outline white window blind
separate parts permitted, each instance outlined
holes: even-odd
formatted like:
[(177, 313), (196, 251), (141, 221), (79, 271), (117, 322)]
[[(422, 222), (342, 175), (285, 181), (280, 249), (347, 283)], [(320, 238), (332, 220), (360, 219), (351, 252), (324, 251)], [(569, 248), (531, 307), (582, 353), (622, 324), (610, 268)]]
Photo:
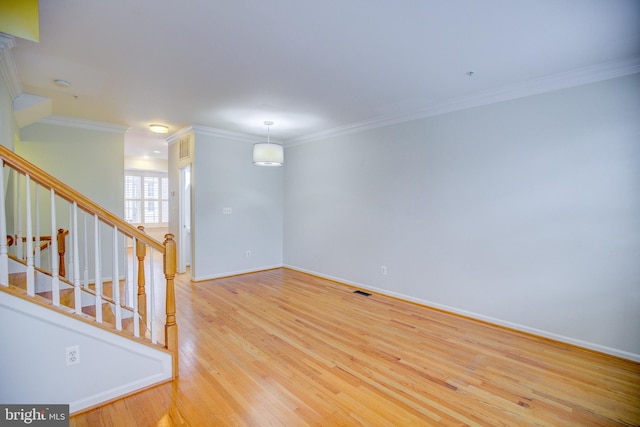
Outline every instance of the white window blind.
[(167, 225), (169, 209), (168, 202), (168, 178), (166, 173), (159, 172), (137, 171), (125, 171), (125, 220), (130, 223), (136, 224), (155, 225)]

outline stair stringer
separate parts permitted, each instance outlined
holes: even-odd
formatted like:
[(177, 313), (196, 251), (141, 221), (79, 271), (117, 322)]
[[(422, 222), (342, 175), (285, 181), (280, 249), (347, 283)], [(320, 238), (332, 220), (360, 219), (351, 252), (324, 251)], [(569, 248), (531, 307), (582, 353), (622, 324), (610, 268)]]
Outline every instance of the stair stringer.
[[(167, 351), (109, 331), (64, 313), (60, 310), (43, 306), (23, 297), (6, 292), (0, 292), (0, 341), (5, 351), (0, 351), (0, 384), (11, 385), (6, 387), (0, 387), (0, 402), (7, 403), (39, 402), (69, 404), (71, 413), (101, 404), (134, 392), (172, 379), (172, 354)], [(66, 347), (79, 346), (80, 364), (66, 366)]]

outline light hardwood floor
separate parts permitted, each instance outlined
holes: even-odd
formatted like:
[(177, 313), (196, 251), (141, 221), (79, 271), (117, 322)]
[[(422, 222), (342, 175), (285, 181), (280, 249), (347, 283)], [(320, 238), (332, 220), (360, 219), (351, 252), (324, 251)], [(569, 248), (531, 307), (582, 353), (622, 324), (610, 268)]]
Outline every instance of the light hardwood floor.
[(180, 347), (180, 378), (172, 383), (165, 384), (71, 418), (71, 426), (214, 426), (237, 425), (262, 426), (348, 426), (357, 425), (384, 426), (459, 425), (485, 426), (550, 425), (557, 426), (640, 425), (640, 364), (484, 324), (376, 294), (367, 297), (354, 294), (351, 287), (286, 269), (263, 272), (192, 284), (179, 275), (176, 286)]

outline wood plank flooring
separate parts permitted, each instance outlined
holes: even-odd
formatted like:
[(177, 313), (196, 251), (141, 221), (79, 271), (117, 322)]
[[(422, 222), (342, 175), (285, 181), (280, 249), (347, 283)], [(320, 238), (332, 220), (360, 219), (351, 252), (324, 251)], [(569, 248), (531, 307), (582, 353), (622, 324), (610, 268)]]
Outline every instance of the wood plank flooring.
[(549, 426), (640, 425), (640, 364), (488, 325), (375, 294), (368, 297), (354, 294), (351, 287), (286, 269), (280, 269), (193, 284), (180, 275), (176, 285), (180, 348), (180, 379), (72, 417), (71, 426), (305, 426), (412, 426), (435, 425), (508, 426), (531, 425)]

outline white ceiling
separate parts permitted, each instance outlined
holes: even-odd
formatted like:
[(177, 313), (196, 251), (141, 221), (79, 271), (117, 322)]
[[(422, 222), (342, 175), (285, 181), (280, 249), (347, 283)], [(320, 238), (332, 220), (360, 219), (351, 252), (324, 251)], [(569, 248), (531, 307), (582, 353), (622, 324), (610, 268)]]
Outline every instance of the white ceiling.
[[(40, 0), (40, 44), (18, 39), (13, 52), (23, 91), (52, 99), (54, 114), (129, 126), (143, 141), (148, 123), (165, 123), (172, 133), (192, 124), (264, 136), (264, 120), (275, 121), (270, 133), (275, 140), (295, 142), (318, 133), (471, 104), (515, 88), (545, 89), (545, 82), (558, 86), (564, 77), (584, 76), (593, 70), (628, 73), (640, 70), (640, 0), (339, 0), (308, 1), (298, 0), (187, 0)], [(68, 90), (55, 86), (53, 79), (66, 79), (73, 84)]]

